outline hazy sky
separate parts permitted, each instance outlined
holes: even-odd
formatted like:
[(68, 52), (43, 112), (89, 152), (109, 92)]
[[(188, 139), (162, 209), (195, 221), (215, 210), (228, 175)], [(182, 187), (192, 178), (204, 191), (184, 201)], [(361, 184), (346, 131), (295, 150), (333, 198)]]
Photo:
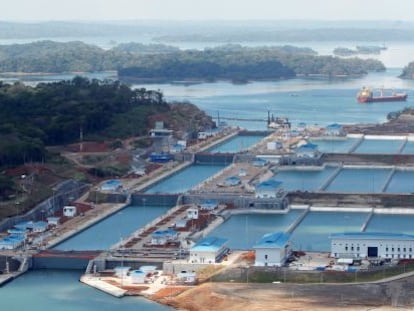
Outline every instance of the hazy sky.
[(42, 20), (107, 20), (140, 19), (168, 19), (188, 20), (211, 19), (304, 19), (343, 20), (357, 19), (362, 20), (414, 20), (414, 1), (410, 0), (4, 0), (0, 12), (0, 20), (33, 21)]

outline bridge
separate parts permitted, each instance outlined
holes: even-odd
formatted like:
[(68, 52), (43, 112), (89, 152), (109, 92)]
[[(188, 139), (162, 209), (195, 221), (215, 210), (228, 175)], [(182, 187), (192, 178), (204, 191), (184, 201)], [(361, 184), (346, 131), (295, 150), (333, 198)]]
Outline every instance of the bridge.
[(46, 250), (41, 251), (32, 255), (31, 268), (34, 269), (80, 269), (84, 270), (87, 266), (89, 261), (95, 258), (100, 255), (103, 251), (93, 250), (78, 251)]

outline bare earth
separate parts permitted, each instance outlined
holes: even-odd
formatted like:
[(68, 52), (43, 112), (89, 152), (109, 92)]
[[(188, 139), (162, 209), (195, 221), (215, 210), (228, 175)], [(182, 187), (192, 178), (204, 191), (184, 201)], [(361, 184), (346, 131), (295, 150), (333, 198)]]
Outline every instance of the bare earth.
[(191, 289), (174, 297), (167, 297), (157, 300), (162, 303), (170, 305), (180, 310), (199, 311), (215, 310), (226, 311), (236, 311), (247, 310), (251, 311), (276, 310), (280, 311), (289, 310), (386, 310), (412, 310), (414, 303), (414, 276), (403, 280), (379, 284), (288, 284), (245, 284), (223, 283), (207, 283)]

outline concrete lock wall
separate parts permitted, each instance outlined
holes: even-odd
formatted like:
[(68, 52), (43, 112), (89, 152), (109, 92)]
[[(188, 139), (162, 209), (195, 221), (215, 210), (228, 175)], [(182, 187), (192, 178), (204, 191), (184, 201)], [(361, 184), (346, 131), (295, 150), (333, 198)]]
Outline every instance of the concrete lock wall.
[(46, 217), (53, 215), (57, 211), (67, 205), (72, 201), (77, 199), (79, 197), (89, 189), (90, 185), (85, 184), (74, 180), (68, 180), (59, 184), (55, 187), (53, 196), (40, 203), (33, 208), (24, 215), (20, 215), (5, 219), (0, 222), (0, 231), (5, 231), (10, 228), (12, 228), (15, 224), (26, 221), (35, 220), (46, 219)]

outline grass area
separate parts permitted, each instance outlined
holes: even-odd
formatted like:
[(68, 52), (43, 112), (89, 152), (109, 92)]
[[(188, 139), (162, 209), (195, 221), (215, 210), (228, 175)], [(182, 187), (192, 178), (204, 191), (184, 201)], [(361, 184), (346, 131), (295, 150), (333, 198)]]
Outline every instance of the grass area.
[(234, 282), (247, 283), (245, 282), (258, 283), (287, 282), (292, 283), (341, 283), (368, 282), (377, 281), (386, 278), (392, 277), (404, 273), (414, 271), (414, 264), (406, 264), (389, 267), (385, 266), (379, 267), (371, 270), (354, 272), (332, 271), (299, 271), (276, 268), (258, 268), (254, 267), (248, 268), (239, 268), (227, 269), (219, 273), (212, 278), (211, 281), (216, 282)]

